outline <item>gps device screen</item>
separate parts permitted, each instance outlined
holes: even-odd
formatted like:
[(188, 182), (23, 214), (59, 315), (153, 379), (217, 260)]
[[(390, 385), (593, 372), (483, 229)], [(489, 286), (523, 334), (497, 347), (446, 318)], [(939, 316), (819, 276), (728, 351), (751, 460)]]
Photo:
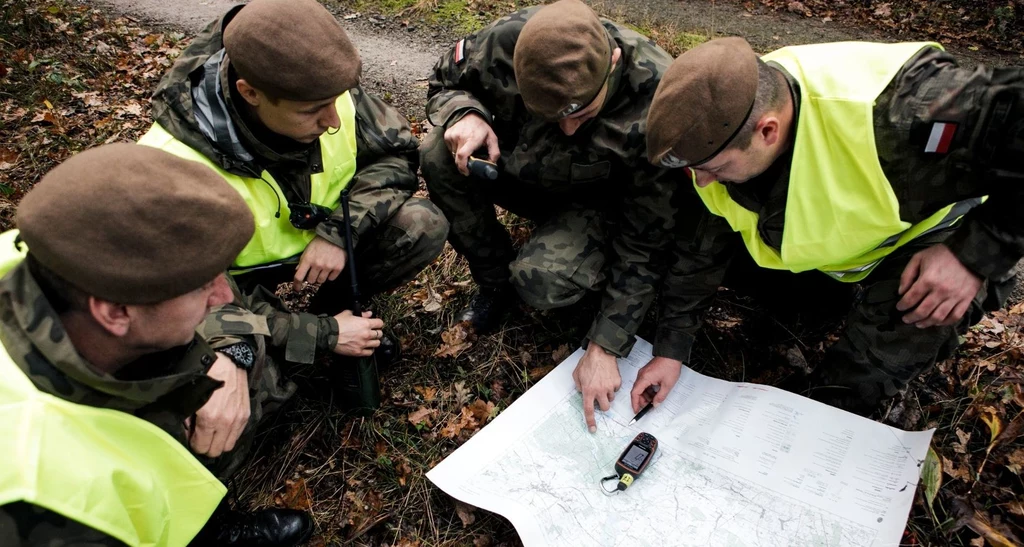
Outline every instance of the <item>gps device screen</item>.
[(628, 451), (622, 458), (622, 463), (627, 467), (634, 469), (634, 470), (639, 469), (649, 454), (649, 452), (634, 444), (635, 445), (630, 446)]

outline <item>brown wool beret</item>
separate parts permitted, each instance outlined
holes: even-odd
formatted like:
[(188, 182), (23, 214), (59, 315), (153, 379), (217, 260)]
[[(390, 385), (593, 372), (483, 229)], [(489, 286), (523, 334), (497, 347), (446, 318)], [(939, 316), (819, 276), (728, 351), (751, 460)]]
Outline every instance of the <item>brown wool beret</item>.
[(359, 54), (334, 16), (315, 0), (254, 0), (238, 12), (224, 29), (223, 41), (229, 61), (240, 77), (257, 89), (276, 98), (298, 101), (317, 101), (339, 95), (358, 85), (361, 68)]
[(650, 163), (667, 167), (681, 167), (702, 163), (723, 149), (733, 138), (745, 122), (753, 106), (758, 84), (758, 57), (745, 40), (737, 37), (712, 40), (683, 53), (670, 66), (663, 76), (653, 97), (647, 120), (647, 152)]
[(77, 154), (49, 172), (22, 200), (16, 214), (16, 224), (31, 253), (39, 262), (91, 296), (122, 304), (152, 304), (176, 297), (207, 284), (229, 266), (254, 233), (254, 220), (244, 200), (225, 180), (208, 167), (144, 145), (120, 143), (102, 146)]
[(546, 120), (554, 121), (566, 117), (586, 106), (596, 97), (608, 76), (611, 64), (612, 42), (596, 13), (580, 0), (561, 0), (540, 9), (524, 24), (516, 43), (513, 56), (514, 74), (525, 105), (534, 114)]

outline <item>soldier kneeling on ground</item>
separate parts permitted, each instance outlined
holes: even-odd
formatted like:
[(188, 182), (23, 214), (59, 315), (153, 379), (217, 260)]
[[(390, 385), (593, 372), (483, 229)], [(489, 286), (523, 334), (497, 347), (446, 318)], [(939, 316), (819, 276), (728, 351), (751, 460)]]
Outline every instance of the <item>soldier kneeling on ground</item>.
[[(115, 144), (83, 152), (52, 170), (21, 202), (16, 217), (18, 229), (0, 235), (0, 366), (0, 545), (163, 545), (292, 546), (306, 540), (314, 528), (309, 514), (280, 508), (240, 514), (221, 505), (226, 489), (221, 480), (228, 478), (246, 458), (257, 421), (289, 396), (295, 387), (281, 384), (278, 370), (266, 356), (263, 336), (252, 337), (254, 354), (217, 352), (196, 330), (212, 308), (235, 304), (235, 317), (245, 318), (225, 270), (253, 235), (253, 217), (240, 195), (211, 169), (152, 148), (130, 144)], [(216, 338), (218, 321), (202, 327)]]
[[(438, 256), (447, 237), (448, 223), (432, 202), (412, 195), (417, 190), (416, 151), (418, 144), (404, 115), (359, 87), (361, 64), (359, 54), (336, 19), (316, 0), (258, 0), (232, 8), (198, 35), (162, 79), (153, 96), (153, 126), (138, 142), (211, 167), (244, 197), (256, 220), (256, 233), (231, 264), (230, 272), (259, 315), (263, 315), (277, 345), (286, 346), (288, 362), (312, 363), (317, 352), (332, 352), (351, 357), (375, 353), (380, 365), (394, 360), (398, 352), (397, 340), (384, 334), (381, 319), (355, 316), (347, 309), (353, 296), (345, 265), (352, 263), (345, 249), (345, 223), (340, 202), (343, 190), (350, 193), (351, 229), (361, 294), (368, 298), (406, 283)], [(274, 295), (279, 283), (291, 281), (297, 290), (306, 282), (321, 284), (306, 314), (289, 314)]]

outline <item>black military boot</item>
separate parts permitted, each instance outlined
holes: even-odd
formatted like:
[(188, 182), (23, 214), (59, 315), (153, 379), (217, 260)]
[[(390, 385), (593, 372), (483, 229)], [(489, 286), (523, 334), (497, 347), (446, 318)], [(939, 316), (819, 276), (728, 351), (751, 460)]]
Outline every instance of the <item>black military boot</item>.
[(473, 296), (468, 307), (459, 312), (455, 319), (456, 322), (468, 321), (475, 333), (484, 334), (493, 330), (501, 323), (505, 316), (515, 304), (517, 296), (511, 286), (505, 285), (500, 287), (479, 287), (477, 294)]
[(307, 513), (290, 509), (267, 509), (250, 513), (234, 511), (221, 511), (212, 518), (197, 536), (190, 545), (200, 547), (211, 546), (258, 547), (291, 547), (299, 545), (308, 540), (313, 531), (313, 521)]

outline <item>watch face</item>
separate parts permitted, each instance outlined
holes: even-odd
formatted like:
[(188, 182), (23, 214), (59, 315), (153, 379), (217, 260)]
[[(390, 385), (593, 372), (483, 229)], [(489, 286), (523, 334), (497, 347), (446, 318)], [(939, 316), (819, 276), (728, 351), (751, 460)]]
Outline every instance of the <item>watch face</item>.
[(222, 349), (222, 351), (230, 356), (237, 365), (247, 368), (251, 367), (254, 362), (254, 355), (252, 350), (247, 343), (239, 343)]

